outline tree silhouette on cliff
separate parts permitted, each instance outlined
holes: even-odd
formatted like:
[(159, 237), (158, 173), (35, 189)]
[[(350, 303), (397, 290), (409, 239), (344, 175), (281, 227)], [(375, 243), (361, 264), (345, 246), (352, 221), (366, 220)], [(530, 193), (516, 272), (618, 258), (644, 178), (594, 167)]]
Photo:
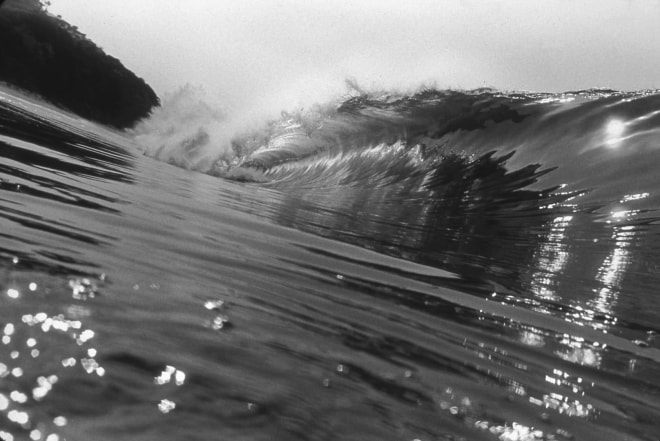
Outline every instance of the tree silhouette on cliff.
[(47, 4), (36, 0), (0, 0), (0, 80), (38, 95), (54, 104), (67, 109), (83, 117), (120, 128), (128, 127), (149, 114), (150, 110), (159, 103), (158, 97), (145, 81), (124, 67), (119, 60), (106, 54), (94, 43), (67, 22), (47, 12)]

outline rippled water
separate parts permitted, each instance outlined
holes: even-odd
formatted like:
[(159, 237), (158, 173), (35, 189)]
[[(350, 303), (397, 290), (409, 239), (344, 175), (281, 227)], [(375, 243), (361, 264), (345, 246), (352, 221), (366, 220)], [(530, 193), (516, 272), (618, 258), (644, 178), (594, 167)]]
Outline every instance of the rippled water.
[[(660, 230), (657, 223), (659, 178), (654, 169), (659, 149), (658, 94), (617, 94), (608, 92), (566, 96), (522, 96), (446, 93), (400, 101), (351, 99), (311, 129), (286, 118), (267, 138), (265, 146), (241, 161), (257, 168), (258, 182), (241, 183), (175, 167), (142, 155), (150, 150), (128, 135), (110, 131), (15, 96), (0, 96), (0, 439), (69, 440), (657, 440), (660, 433), (660, 297)], [(211, 174), (228, 174), (226, 161)]]

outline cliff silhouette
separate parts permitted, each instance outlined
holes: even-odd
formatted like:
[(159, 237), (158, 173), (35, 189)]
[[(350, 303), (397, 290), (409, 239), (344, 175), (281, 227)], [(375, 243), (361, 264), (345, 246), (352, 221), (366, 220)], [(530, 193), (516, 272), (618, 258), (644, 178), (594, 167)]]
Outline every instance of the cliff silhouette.
[(148, 115), (153, 107), (159, 105), (159, 98), (145, 81), (123, 66), (119, 60), (106, 54), (103, 50), (67, 22), (48, 13), (45, 5), (38, 0), (0, 0), (0, 81), (4, 82), (37, 95), (50, 102), (88, 119), (119, 128), (126, 128)]

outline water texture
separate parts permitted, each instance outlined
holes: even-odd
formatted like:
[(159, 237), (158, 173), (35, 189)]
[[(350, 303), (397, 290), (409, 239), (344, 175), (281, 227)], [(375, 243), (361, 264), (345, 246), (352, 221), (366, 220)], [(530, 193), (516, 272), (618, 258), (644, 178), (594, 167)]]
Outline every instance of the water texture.
[(654, 91), (628, 93), (594, 90), (555, 94), (511, 94), (491, 90), (455, 91), (426, 90), (412, 95), (361, 93), (262, 123), (242, 124), (182, 92), (130, 132), (115, 132), (7, 91), (0, 98), (0, 440), (68, 440), (660, 440), (660, 300), (657, 289), (660, 279), (660, 178), (655, 169), (660, 153), (660, 94)]

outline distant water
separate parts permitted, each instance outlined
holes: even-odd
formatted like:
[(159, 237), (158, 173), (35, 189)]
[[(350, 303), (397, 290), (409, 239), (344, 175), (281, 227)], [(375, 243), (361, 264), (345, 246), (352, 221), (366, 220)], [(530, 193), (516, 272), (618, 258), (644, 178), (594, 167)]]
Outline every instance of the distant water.
[(129, 133), (114, 132), (4, 91), (0, 96), (0, 440), (398, 440), (660, 440), (660, 155), (660, 93), (593, 90), (560, 94), (508, 94), (486, 89), (468, 92), (428, 90), (413, 94), (362, 94), (283, 116), (278, 121), (236, 128), (228, 117), (194, 100), (186, 108), (165, 106)]

